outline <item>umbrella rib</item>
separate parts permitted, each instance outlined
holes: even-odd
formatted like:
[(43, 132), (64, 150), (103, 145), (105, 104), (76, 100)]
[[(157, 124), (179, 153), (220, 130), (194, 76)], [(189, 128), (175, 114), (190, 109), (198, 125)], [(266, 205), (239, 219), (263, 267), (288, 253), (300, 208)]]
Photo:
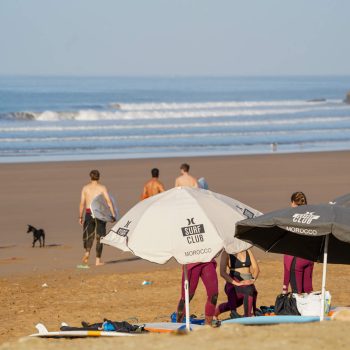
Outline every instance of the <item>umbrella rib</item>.
[(317, 262), (320, 262), (321, 261), (320, 258), (322, 255), (324, 251), (325, 243), (326, 235), (324, 235), (322, 240), (322, 244), (321, 244), (319, 253), (317, 257)]
[(278, 238), (278, 240), (274, 241), (272, 245), (265, 251), (268, 252), (277, 244), (286, 236), (287, 232), (284, 232), (283, 235)]
[[(128, 240), (128, 238), (127, 236), (126, 245), (134, 255), (138, 255), (136, 254), (135, 254), (133, 250), (130, 248)], [(153, 200), (153, 203), (157, 202), (161, 199), (158, 197), (157, 199), (156, 196), (154, 196), (150, 198)], [(150, 210), (150, 206), (149, 206), (144, 210), (143, 215), (149, 210)], [(135, 226), (134, 229), (135, 231), (136, 229), (139, 225), (140, 223), (140, 219)], [(162, 197), (161, 198), (163, 197), (162, 194), (158, 194)]]

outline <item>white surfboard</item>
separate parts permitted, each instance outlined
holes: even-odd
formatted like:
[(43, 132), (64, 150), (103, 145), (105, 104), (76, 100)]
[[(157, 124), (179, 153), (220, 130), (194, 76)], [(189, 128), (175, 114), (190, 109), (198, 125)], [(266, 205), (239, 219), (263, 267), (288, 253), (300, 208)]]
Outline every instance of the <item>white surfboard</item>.
[[(175, 333), (179, 331), (186, 331), (186, 324), (184, 323), (163, 322), (157, 322), (155, 323), (145, 323), (144, 328), (148, 331), (154, 333)], [(199, 328), (203, 327), (202, 325), (192, 324), (189, 326), (191, 327), (191, 331)]]
[(71, 331), (57, 331), (51, 332), (47, 330), (47, 328), (42, 324), (40, 323), (36, 325), (38, 332), (29, 336), (31, 337), (54, 338), (70, 338), (93, 337), (114, 337), (133, 336), (142, 335), (142, 333), (138, 334), (126, 333), (119, 332), (91, 330)]
[[(90, 207), (92, 213), (92, 217), (100, 220), (106, 222), (114, 222), (113, 216), (111, 211), (103, 195), (104, 194), (101, 194), (97, 196), (92, 200)], [(117, 221), (118, 214), (115, 199), (109, 193), (116, 215), (115, 221), (116, 219)]]

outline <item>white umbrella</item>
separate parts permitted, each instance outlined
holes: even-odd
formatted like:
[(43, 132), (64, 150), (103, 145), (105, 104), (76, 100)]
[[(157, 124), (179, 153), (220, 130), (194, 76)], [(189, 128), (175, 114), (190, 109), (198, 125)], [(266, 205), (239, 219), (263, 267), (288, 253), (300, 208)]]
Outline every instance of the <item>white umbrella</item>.
[[(126, 213), (102, 240), (101, 242), (118, 248), (124, 251), (130, 251), (137, 256), (155, 263), (163, 264), (173, 257), (181, 264), (185, 264), (211, 261), (223, 248), (229, 253), (233, 254), (248, 249), (251, 245), (234, 237), (235, 223), (243, 219), (258, 216), (260, 212), (229, 197), (203, 189), (184, 187), (177, 187), (142, 201), (137, 204)], [(189, 303), (187, 271), (184, 267), (185, 281), (186, 327), (189, 330)]]

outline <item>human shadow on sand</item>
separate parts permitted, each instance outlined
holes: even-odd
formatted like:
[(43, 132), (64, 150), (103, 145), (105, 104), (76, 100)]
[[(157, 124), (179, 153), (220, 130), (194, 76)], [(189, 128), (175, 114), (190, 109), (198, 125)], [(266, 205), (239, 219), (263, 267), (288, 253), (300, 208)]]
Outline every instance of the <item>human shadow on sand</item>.
[(130, 258), (115, 260), (106, 261), (105, 264), (115, 264), (120, 263), (133, 261), (140, 260), (142, 259), (138, 257), (130, 257)]

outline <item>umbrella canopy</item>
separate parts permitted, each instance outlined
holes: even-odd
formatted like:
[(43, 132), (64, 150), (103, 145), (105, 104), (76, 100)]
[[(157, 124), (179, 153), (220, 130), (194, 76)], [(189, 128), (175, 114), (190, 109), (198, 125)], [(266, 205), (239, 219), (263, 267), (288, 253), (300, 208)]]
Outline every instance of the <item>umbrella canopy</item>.
[[(126, 251), (130, 251), (142, 258), (156, 263), (163, 264), (173, 257), (181, 264), (185, 264), (210, 261), (224, 248), (230, 253), (235, 253), (248, 249), (251, 245), (234, 237), (235, 223), (243, 218), (252, 217), (261, 213), (229, 197), (202, 189), (186, 187), (177, 187), (154, 196), (140, 202), (125, 214), (101, 242)], [(186, 264), (184, 270), (185, 305), (186, 311), (186, 329), (190, 330), (189, 317), (189, 287)]]
[(130, 251), (142, 258), (156, 263), (163, 264), (173, 257), (181, 264), (186, 264), (200, 262), (208, 262), (218, 254), (223, 248), (230, 253), (236, 253), (251, 247), (251, 245), (234, 237), (235, 223), (245, 218), (260, 215), (260, 212), (244, 204), (229, 197), (210, 191), (196, 188), (184, 187), (177, 187), (154, 196), (140, 202), (127, 212), (110, 231), (107, 236), (103, 238), (102, 243), (113, 246), (125, 251)]
[(325, 243), (325, 237), (329, 234), (328, 257), (328, 261), (332, 263), (346, 264), (350, 264), (350, 210), (336, 205), (325, 204), (323, 205), (305, 205), (294, 208), (289, 208), (269, 213), (252, 219), (248, 219), (237, 223), (236, 228), (236, 237), (244, 240), (266, 251), (293, 255), (314, 261), (323, 261), (323, 255)]
[(331, 202), (334, 204), (345, 207), (349, 208), (350, 206), (350, 193), (342, 196), (337, 197)]
[[(350, 264), (350, 209), (339, 206), (328, 204), (324, 205), (305, 205), (273, 212), (263, 215), (259, 217), (242, 221), (236, 224), (236, 236), (267, 251), (271, 252), (288, 254), (308, 259), (314, 261), (323, 261), (322, 295), (321, 300), (324, 301), (325, 294), (326, 274), (326, 269), (327, 261), (333, 263)], [(324, 302), (321, 301), (320, 320), (324, 320)]]

